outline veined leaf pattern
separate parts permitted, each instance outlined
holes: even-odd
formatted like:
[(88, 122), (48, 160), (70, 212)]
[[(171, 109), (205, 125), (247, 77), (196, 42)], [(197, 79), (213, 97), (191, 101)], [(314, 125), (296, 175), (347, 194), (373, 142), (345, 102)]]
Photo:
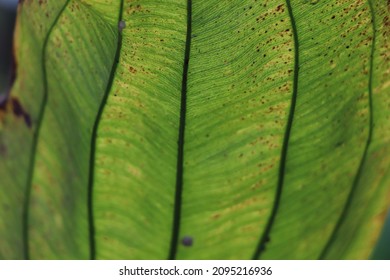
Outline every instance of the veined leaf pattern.
[(380, 232), (390, 201), (390, 45), (390, 9), (387, 1), (365, 0), (310, 1), (248, 0), (221, 1), (169, 0), (76, 0), (42, 1), (24, 0), (19, 6), (15, 42), (17, 78), (8, 98), (0, 106), (0, 219), (0, 259), (364, 259), (369, 257)]

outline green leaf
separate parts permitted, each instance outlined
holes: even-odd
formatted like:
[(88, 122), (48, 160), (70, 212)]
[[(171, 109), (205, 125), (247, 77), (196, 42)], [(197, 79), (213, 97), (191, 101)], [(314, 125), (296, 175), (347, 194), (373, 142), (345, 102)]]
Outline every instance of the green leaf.
[(0, 238), (5, 241), (0, 246), (0, 258), (5, 259), (305, 259), (365, 259), (369, 257), (379, 236), (390, 202), (390, 45), (390, 9), (385, 1), (288, 1), (251, 0), (219, 1), (163, 0), (143, 1), (85, 0), (37, 1), (25, 0), (19, 7), (15, 40), (17, 79), (7, 100), (0, 107)]

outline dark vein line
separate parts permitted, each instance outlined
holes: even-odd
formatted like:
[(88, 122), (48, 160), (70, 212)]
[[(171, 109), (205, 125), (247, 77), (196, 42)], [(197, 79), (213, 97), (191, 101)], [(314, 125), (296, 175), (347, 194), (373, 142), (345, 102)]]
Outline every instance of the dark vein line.
[(30, 161), (29, 166), (30, 166), (27, 177), (27, 185), (26, 194), (23, 206), (22, 215), (22, 219), (24, 254), (25, 259), (29, 259), (30, 255), (28, 243), (29, 238), (28, 229), (29, 207), (30, 202), (32, 185), (33, 175), (35, 167), (36, 154), (38, 139), (48, 99), (48, 85), (46, 63), (46, 54), (48, 42), (53, 30), (59, 19), (68, 5), (71, 0), (67, 0), (66, 2), (57, 15), (54, 21), (48, 30), (47, 34), (44, 40), (41, 57), (41, 61), (43, 78), (43, 98), (40, 110), (38, 114), (37, 123), (37, 127), (33, 135), (32, 147), (30, 155)]
[[(90, 156), (89, 180), (88, 187), (88, 208), (89, 230), (90, 238), (89, 236), (90, 253), (90, 257), (92, 260), (96, 259), (95, 229), (93, 214), (93, 196), (94, 174), (95, 164), (96, 148), (97, 132), (100, 121), (111, 89), (113, 84), (118, 64), (119, 64), (120, 57), (122, 45), (122, 34), (119, 26), (117, 26), (118, 33), (117, 46), (116, 52), (110, 75), (106, 89), (96, 117), (92, 132)], [(118, 20), (118, 25), (122, 21), (123, 8), (124, 4), (124, 0), (121, 0), (120, 5)]]
[(186, 39), (185, 54), (183, 68), (182, 88), (181, 93), (181, 98), (180, 119), (178, 141), (177, 171), (176, 176), (176, 186), (175, 203), (174, 207), (172, 233), (170, 249), (168, 259), (175, 259), (177, 250), (180, 226), (181, 212), (182, 197), (183, 183), (183, 174), (184, 142), (185, 132), (187, 91), (187, 85), (188, 71), (190, 55), (191, 42), (192, 24), (192, 0), (187, 0), (187, 30)]
[(368, 1), (372, 19), (373, 37), (372, 41), (370, 59), (370, 65), (368, 87), (368, 95), (369, 117), (369, 127), (367, 139), (362, 157), (356, 174), (353, 182), (352, 187), (343, 209), (340, 216), (330, 237), (319, 257), (319, 259), (325, 259), (332, 245), (336, 238), (337, 234), (345, 220), (352, 203), (352, 199), (356, 190), (360, 180), (364, 164), (366, 160), (370, 144), (371, 144), (373, 131), (373, 101), (372, 99), (373, 87), (372, 83), (373, 79), (374, 56), (375, 52), (376, 36), (376, 22), (374, 10), (373, 5), (371, 0)]
[(261, 237), (255, 252), (252, 259), (259, 259), (262, 253), (266, 249), (266, 244), (269, 240), (270, 232), (274, 223), (279, 207), (283, 188), (288, 148), (294, 116), (296, 106), (298, 87), (299, 65), (299, 50), (298, 35), (295, 21), (290, 0), (286, 0), (286, 4), (291, 22), (294, 44), (294, 68), (293, 89), (291, 101), (291, 105), (284, 138), (283, 143), (280, 162), (277, 188), (273, 206), (271, 214), (264, 231)]

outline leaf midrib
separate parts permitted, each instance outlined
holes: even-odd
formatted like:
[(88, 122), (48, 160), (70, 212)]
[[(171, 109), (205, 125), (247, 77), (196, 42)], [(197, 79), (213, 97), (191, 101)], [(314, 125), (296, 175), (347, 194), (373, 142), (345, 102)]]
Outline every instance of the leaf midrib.
[(98, 111), (94, 124), (92, 132), (91, 143), (89, 170), (88, 195), (88, 209), (89, 229), (90, 239), (89, 237), (90, 247), (90, 257), (92, 260), (96, 259), (96, 253), (95, 230), (93, 214), (93, 193), (94, 175), (95, 167), (96, 149), (97, 135), (98, 129), (107, 100), (115, 79), (116, 72), (120, 59), (122, 44), (122, 33), (119, 28), (119, 24), (122, 20), (123, 12), (124, 0), (121, 0), (120, 5), (118, 18), (117, 39), (117, 47), (110, 75), (105, 92)]
[(373, 130), (373, 82), (374, 62), (374, 58), (376, 42), (376, 20), (372, 1), (368, 0), (368, 4), (370, 9), (371, 20), (373, 34), (372, 41), (370, 57), (369, 71), (368, 92), (369, 122), (368, 134), (363, 154), (356, 174), (349, 194), (343, 208), (341, 213), (332, 233), (318, 259), (325, 259), (332, 245), (336, 238), (338, 232), (341, 226), (347, 217), (348, 211), (352, 203), (353, 197), (359, 183), (363, 169), (365, 163), (368, 155), (368, 151), (372, 140)]
[(293, 37), (294, 43), (294, 66), (293, 89), (291, 100), (291, 104), (284, 137), (283, 142), (281, 153), (279, 169), (277, 189), (276, 192), (272, 210), (265, 228), (260, 238), (259, 242), (252, 259), (256, 260), (260, 258), (266, 247), (266, 243), (270, 241), (270, 234), (277, 215), (280, 203), (282, 193), (283, 189), (286, 165), (286, 160), (293, 122), (297, 100), (298, 88), (299, 66), (299, 47), (298, 34), (295, 20), (290, 0), (286, 0), (286, 4), (291, 23)]
[(70, 0), (67, 0), (57, 15), (55, 19), (49, 29), (44, 40), (41, 56), (41, 62), (43, 77), (43, 91), (42, 104), (41, 104), (36, 123), (37, 127), (33, 133), (32, 147), (31, 150), (29, 168), (27, 178), (27, 183), (26, 194), (23, 206), (22, 217), (23, 241), (24, 253), (24, 257), (26, 260), (30, 259), (30, 255), (28, 243), (29, 243), (28, 225), (29, 209), (32, 186), (32, 183), (35, 166), (37, 146), (41, 127), (48, 101), (48, 85), (46, 64), (46, 60), (47, 48), (50, 37), (54, 28), (57, 24), (61, 16), (70, 2)]
[(183, 73), (181, 93), (180, 118), (178, 138), (177, 169), (176, 167), (176, 184), (175, 201), (173, 213), (172, 235), (168, 259), (173, 260), (176, 258), (180, 228), (181, 214), (183, 183), (183, 175), (184, 153), (184, 144), (185, 130), (186, 118), (187, 96), (187, 87), (189, 63), (191, 46), (192, 28), (192, 0), (187, 0), (187, 24), (186, 41), (184, 58), (183, 69)]

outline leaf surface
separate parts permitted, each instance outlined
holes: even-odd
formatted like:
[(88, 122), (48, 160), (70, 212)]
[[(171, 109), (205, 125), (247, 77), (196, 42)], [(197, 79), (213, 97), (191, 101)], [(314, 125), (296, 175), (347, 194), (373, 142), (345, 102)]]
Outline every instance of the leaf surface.
[(8, 242), (0, 246), (0, 258), (71, 259), (353, 259), (369, 257), (377, 239), (390, 203), (389, 110), (390, 93), (389, 6), (385, 1), (292, 1), (248, 0), (220, 1), (150, 0), (122, 1), (106, 0), (26, 1), (19, 6), (15, 46), (18, 65), (17, 80), (5, 104), (0, 106), (0, 237)]

